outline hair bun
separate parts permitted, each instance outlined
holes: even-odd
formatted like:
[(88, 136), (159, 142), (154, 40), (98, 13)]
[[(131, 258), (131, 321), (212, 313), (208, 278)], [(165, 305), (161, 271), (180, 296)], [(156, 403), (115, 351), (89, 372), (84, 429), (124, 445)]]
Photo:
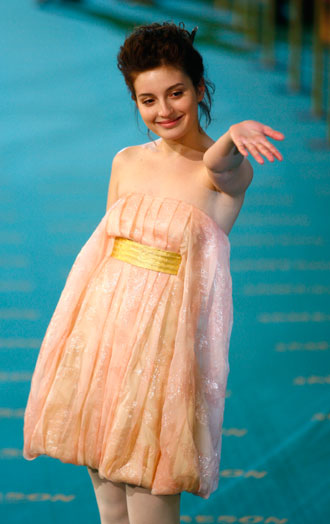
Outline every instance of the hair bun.
[(191, 31), (190, 36), (191, 43), (195, 42), (194, 41), (195, 36), (198, 29), (198, 26), (195, 26), (193, 30)]

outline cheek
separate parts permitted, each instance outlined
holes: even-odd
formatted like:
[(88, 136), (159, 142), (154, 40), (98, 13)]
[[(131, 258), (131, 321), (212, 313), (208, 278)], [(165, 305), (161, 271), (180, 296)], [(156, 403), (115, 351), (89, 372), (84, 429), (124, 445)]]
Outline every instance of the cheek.
[(152, 112), (150, 109), (148, 110), (143, 111), (141, 115), (143, 120), (146, 122), (150, 122), (154, 118), (153, 114), (153, 110)]
[(145, 110), (147, 109), (142, 105), (138, 105), (138, 110), (140, 115), (143, 120), (144, 120), (146, 116), (148, 113), (149, 112)]
[(197, 112), (198, 110), (198, 103), (197, 98), (193, 98), (191, 95), (190, 97), (185, 99), (182, 104), (182, 107), (185, 111), (190, 112)]
[(142, 107), (139, 111), (141, 117), (144, 122), (147, 123), (151, 122), (154, 118), (154, 111), (150, 108)]

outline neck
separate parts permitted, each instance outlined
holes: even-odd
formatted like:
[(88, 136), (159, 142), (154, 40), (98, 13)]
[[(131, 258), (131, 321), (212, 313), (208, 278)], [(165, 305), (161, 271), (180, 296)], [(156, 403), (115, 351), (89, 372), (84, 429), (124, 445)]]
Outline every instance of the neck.
[(182, 156), (189, 157), (197, 155), (204, 154), (205, 152), (214, 142), (202, 129), (193, 135), (195, 136), (184, 137), (178, 140), (169, 140), (162, 138), (158, 138), (157, 142), (160, 148), (164, 153), (173, 155), (178, 156)]

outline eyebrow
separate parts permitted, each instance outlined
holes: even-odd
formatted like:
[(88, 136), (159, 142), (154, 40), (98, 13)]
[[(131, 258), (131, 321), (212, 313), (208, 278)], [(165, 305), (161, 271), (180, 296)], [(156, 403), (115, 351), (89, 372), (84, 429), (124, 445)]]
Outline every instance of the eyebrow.
[[(182, 83), (178, 83), (176, 84), (175, 84), (166, 89), (166, 92), (171, 90), (171, 89), (175, 88), (179, 86), (184, 86), (184, 84)], [(151, 96), (155, 96), (151, 93), (143, 93), (139, 95), (138, 96), (138, 97)]]

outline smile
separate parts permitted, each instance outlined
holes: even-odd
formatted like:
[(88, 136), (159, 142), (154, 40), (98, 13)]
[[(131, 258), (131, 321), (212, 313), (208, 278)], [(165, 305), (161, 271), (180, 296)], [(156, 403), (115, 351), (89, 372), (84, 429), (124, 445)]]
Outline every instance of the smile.
[(169, 120), (165, 121), (157, 122), (156, 123), (162, 126), (167, 128), (170, 127), (174, 126), (182, 117), (184, 115), (182, 115), (177, 118), (173, 120)]

